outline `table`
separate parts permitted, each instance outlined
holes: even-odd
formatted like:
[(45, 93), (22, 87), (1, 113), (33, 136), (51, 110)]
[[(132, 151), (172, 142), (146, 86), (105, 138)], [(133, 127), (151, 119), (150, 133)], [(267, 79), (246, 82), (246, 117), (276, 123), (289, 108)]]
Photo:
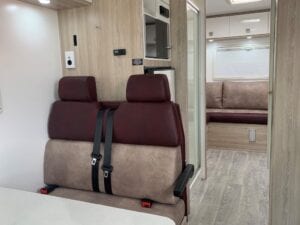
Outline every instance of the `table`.
[(4, 188), (0, 188), (0, 224), (3, 225), (176, 225), (171, 219), (159, 216), (137, 212), (100, 205), (82, 202), (34, 193)]

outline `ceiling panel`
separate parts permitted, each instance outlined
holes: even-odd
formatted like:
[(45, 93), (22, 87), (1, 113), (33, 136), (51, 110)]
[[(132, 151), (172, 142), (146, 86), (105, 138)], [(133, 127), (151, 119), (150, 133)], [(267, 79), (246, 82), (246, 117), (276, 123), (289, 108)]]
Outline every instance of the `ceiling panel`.
[(225, 14), (238, 13), (252, 11), (267, 9), (271, 9), (271, 0), (263, 0), (259, 2), (249, 3), (245, 4), (241, 4), (231, 5), (228, 0), (206, 0), (206, 6), (207, 14), (208, 16)]
[(51, 3), (48, 5), (44, 5), (40, 4), (38, 0), (19, 0), (21, 1), (37, 5), (44, 7), (45, 7), (58, 10), (66, 9), (71, 8), (80, 7), (90, 5), (92, 1), (90, 0), (51, 0)]

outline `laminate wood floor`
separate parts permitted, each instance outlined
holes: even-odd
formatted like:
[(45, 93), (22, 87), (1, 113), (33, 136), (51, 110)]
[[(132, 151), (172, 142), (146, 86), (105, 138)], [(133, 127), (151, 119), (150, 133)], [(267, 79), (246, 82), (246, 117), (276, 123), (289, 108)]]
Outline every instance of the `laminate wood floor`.
[(205, 180), (197, 179), (191, 189), (191, 206), (190, 225), (268, 225), (269, 196), (269, 172), (267, 168), (267, 153), (220, 150), (209, 150), (207, 153), (208, 178)]

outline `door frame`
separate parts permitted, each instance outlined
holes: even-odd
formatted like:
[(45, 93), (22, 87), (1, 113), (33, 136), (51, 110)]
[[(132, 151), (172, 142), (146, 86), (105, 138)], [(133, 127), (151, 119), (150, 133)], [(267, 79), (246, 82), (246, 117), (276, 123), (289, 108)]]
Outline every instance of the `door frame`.
[[(207, 171), (206, 148), (207, 147), (206, 140), (206, 84), (206, 26), (206, 7), (198, 7), (194, 2), (194, 0), (187, 0), (187, 5), (195, 9), (198, 13), (198, 17), (199, 25), (198, 29), (199, 35), (199, 40), (200, 42), (198, 46), (199, 58), (199, 77), (198, 82), (199, 91), (198, 95), (199, 113), (199, 125), (198, 129), (200, 137), (198, 142), (200, 153), (200, 166), (199, 170), (197, 170), (193, 180), (190, 187), (192, 187), (195, 182), (198, 178), (202, 179), (206, 179), (207, 175)], [(204, 6), (205, 6), (205, 0), (201, 0)]]

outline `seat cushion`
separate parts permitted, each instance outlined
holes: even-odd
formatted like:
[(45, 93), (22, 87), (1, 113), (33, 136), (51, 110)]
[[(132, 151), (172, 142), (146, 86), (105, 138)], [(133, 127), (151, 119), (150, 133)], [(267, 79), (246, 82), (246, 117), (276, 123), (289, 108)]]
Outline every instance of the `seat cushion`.
[(210, 82), (206, 84), (206, 102), (207, 108), (222, 108), (223, 83), (221, 82)]
[(223, 109), (208, 109), (206, 110), (207, 114), (207, 122), (211, 122), (230, 123), (238, 123), (257, 124), (267, 124), (268, 122), (268, 111), (266, 110), (243, 110)]
[(251, 109), (268, 110), (268, 82), (263, 81), (261, 82), (235, 82), (225, 81), (223, 85), (223, 107), (229, 109)]
[(136, 199), (132, 199), (123, 197), (118, 197), (110, 195), (105, 194), (86, 191), (82, 191), (71, 189), (62, 188), (58, 188), (50, 194), (50, 195), (76, 200), (97, 204), (113, 207), (131, 210), (146, 213), (158, 215), (170, 218), (177, 224), (175, 225), (180, 225), (184, 217), (185, 211), (185, 205), (183, 200), (181, 200), (175, 205), (169, 205), (165, 204), (153, 203), (152, 208), (145, 208), (141, 207), (141, 201)]
[[(119, 196), (140, 199), (147, 198), (165, 204), (175, 204), (180, 200), (173, 193), (174, 188), (176, 181), (182, 170), (181, 152), (179, 147), (144, 146), (140, 145), (112, 144), (112, 163), (113, 169), (111, 181), (113, 194)], [(46, 147), (44, 163), (44, 178), (46, 184), (54, 184), (62, 187), (88, 191), (92, 191), (91, 164), (91, 154), (93, 147), (93, 142), (86, 142), (55, 140), (50, 140)], [(100, 191), (104, 192), (104, 181), (102, 168), (103, 162), (101, 159), (99, 167), (99, 185)], [(101, 155), (104, 155), (104, 147), (102, 144), (101, 149)]]

